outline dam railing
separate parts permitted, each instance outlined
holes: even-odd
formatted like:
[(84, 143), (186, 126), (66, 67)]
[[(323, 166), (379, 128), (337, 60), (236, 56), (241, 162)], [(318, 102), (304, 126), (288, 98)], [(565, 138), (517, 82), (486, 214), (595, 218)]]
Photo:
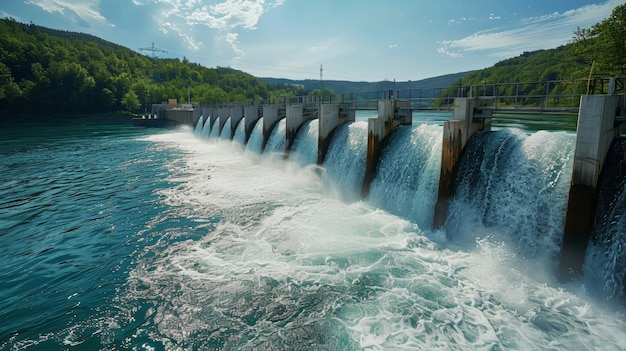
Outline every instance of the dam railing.
[(217, 107), (225, 107), (259, 105), (283, 105), (302, 104), (306, 107), (315, 107), (322, 103), (338, 103), (349, 104), (351, 109), (358, 110), (376, 110), (379, 100), (397, 99), (409, 101), (409, 105), (412, 110), (452, 110), (455, 98), (481, 98), (495, 112), (534, 112), (577, 113), (579, 109), (581, 96), (603, 94), (626, 94), (626, 77), (614, 77), (593, 76), (589, 78), (575, 78), (568, 80), (555, 80), (520, 82), (493, 83), (485, 81), (480, 84), (422, 88), (385, 90), (311, 95), (261, 100), (257, 101), (253, 100), (215, 104), (210, 106)]

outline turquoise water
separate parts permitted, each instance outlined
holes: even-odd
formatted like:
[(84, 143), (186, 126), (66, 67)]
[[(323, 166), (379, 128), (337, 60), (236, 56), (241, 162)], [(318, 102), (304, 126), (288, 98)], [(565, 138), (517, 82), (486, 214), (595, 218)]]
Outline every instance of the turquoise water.
[[(221, 140), (218, 144), (195, 136), (191, 128), (167, 131), (115, 126), (20, 127), (0, 130), (0, 349), (8, 350), (404, 350), (626, 350), (626, 327), (624, 309), (587, 295), (584, 280), (562, 285), (552, 276), (550, 258), (527, 258), (500, 236), (508, 233), (498, 228), (478, 228), (474, 240), (454, 241), (455, 224), (442, 231), (420, 228), (419, 221), (396, 210), (385, 197), (357, 200), (350, 189), (342, 197), (342, 177), (349, 176), (348, 189), (363, 162), (355, 162), (363, 145), (363, 121), (336, 132), (348, 139), (331, 144), (330, 164), (320, 169), (273, 157), (265, 158)], [(569, 140), (561, 134), (529, 137), (512, 133), (523, 142), (520, 152), (535, 155), (546, 140)], [(400, 136), (419, 145), (419, 135), (438, 135), (435, 129), (417, 125)], [(423, 150), (424, 143), (406, 151)], [(340, 172), (341, 165), (349, 165), (345, 175)]]

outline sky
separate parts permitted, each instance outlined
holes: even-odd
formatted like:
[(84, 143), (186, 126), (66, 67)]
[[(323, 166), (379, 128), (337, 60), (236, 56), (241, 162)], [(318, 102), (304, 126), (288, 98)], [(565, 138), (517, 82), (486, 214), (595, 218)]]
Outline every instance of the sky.
[[(395, 80), (400, 81), (418, 80), (448, 74), (484, 68), (527, 51), (555, 48), (570, 42), (577, 27), (588, 28), (608, 17), (616, 6), (623, 4), (625, 0), (404, 0), (71, 0), (0, 0), (0, 17), (57, 29), (91, 34), (141, 53), (164, 58), (184, 58), (207, 67), (230, 67), (261, 77), (363, 81)], [(144, 50), (153, 47), (163, 51)]]

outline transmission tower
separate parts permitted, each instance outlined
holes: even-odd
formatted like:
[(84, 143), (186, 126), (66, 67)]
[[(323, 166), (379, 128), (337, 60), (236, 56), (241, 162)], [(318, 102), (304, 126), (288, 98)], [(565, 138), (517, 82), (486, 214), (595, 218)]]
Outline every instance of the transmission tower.
[(166, 53), (168, 52), (164, 50), (156, 47), (155, 46), (153, 41), (151, 47), (140, 48), (139, 50), (144, 51), (150, 51), (151, 53), (152, 72), (153, 80), (157, 82), (160, 81), (160, 77), (158, 77), (155, 71), (155, 61), (156, 53)]
[(163, 53), (167, 53), (168, 52), (164, 50), (156, 47), (155, 46), (153, 41), (151, 47), (140, 48), (139, 50), (144, 51), (150, 51), (151, 53), (152, 59), (154, 59), (157, 52)]

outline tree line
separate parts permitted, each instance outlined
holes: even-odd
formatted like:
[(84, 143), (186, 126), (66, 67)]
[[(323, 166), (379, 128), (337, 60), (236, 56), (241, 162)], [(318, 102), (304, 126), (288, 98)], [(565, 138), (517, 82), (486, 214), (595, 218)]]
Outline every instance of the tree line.
[(9, 18), (0, 20), (0, 113), (86, 113), (124, 111), (140, 112), (143, 105), (166, 101), (170, 98), (176, 98), (180, 102), (187, 102), (189, 94), (193, 104), (209, 104), (236, 101), (270, 99), (281, 96), (303, 95), (303, 90), (297, 87), (264, 83), (251, 75), (228, 67), (207, 68), (187, 60), (151, 58), (120, 46), (86, 34), (54, 30), (32, 24), (24, 24)]

